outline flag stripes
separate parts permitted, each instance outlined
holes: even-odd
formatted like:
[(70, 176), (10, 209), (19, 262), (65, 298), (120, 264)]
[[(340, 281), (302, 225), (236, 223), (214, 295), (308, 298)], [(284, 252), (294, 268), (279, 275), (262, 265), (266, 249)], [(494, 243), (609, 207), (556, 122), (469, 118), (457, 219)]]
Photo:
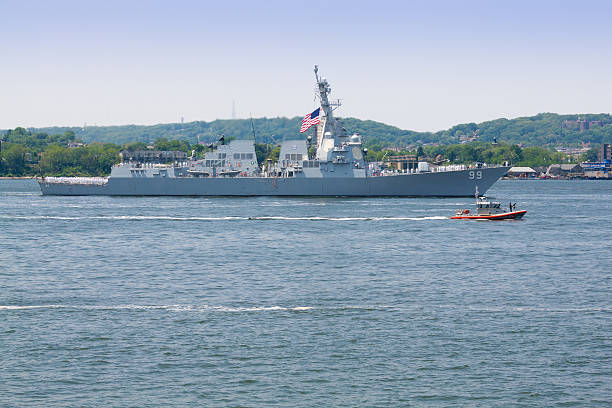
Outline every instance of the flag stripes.
[(320, 123), (320, 108), (317, 109), (311, 113), (307, 114), (306, 115), (302, 121), (302, 124), (300, 129), (300, 133), (304, 133), (307, 130), (312, 126)]

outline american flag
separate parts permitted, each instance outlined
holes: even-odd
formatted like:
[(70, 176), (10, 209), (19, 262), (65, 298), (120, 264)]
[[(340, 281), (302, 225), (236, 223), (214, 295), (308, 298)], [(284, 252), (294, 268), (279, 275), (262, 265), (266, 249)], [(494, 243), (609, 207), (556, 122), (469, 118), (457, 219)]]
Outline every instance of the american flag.
[(307, 114), (306, 115), (302, 121), (302, 124), (300, 129), (300, 133), (304, 133), (307, 130), (312, 126), (320, 123), (320, 108), (317, 109), (311, 113)]

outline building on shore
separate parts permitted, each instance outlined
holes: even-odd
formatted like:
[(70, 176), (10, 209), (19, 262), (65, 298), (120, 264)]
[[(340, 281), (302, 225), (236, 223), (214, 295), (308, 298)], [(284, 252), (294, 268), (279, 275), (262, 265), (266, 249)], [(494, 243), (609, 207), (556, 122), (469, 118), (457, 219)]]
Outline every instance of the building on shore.
[(477, 140), (479, 136), (479, 130), (474, 130), (471, 135), (467, 134), (463, 134), (459, 136), (459, 140), (460, 144), (465, 144), (473, 142)]
[(528, 178), (535, 178), (539, 174), (533, 168), (529, 167), (526, 167), (516, 166), (511, 168), (510, 168), (508, 172), (506, 177), (509, 178), (519, 178), (523, 179)]
[(590, 179), (612, 179), (612, 145), (608, 144), (603, 144), (598, 148), (597, 158), (598, 162), (583, 162), (581, 165), (584, 171), (584, 177)]
[(395, 169), (401, 172), (408, 172), (415, 171), (418, 167), (418, 163), (417, 156), (413, 155), (404, 155), (400, 156), (392, 156), (388, 158), (388, 162), (387, 167)]
[(612, 160), (612, 148), (611, 150), (612, 145), (608, 144), (602, 144), (599, 148), (597, 157), (599, 162), (603, 162), (607, 160), (609, 161)]
[(612, 160), (605, 160), (598, 162), (585, 162), (581, 164), (581, 165), (584, 170), (584, 177), (591, 179), (612, 179)]
[(579, 117), (577, 120), (564, 120), (562, 124), (562, 128), (573, 130), (576, 130), (580, 132), (584, 132), (586, 130), (592, 129), (599, 126), (603, 125), (602, 121), (598, 120), (587, 121), (587, 120)]
[(536, 166), (532, 167), (536, 172), (538, 176), (541, 176), (545, 174), (548, 168), (548, 166)]
[(550, 177), (575, 178), (581, 177), (584, 175), (584, 171), (580, 164), (551, 164), (547, 170), (546, 175)]
[(583, 143), (582, 147), (571, 147), (559, 146), (555, 147), (556, 152), (560, 152), (572, 157), (575, 159), (579, 159), (582, 155), (590, 149), (590, 144), (587, 144)]

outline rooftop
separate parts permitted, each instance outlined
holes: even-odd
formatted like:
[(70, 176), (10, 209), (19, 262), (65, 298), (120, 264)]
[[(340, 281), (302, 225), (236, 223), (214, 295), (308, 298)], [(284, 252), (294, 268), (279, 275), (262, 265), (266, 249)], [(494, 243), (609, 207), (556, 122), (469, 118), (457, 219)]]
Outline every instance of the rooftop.
[(508, 173), (536, 173), (536, 171), (530, 167), (523, 167), (517, 166), (519, 167), (513, 167), (509, 169)]

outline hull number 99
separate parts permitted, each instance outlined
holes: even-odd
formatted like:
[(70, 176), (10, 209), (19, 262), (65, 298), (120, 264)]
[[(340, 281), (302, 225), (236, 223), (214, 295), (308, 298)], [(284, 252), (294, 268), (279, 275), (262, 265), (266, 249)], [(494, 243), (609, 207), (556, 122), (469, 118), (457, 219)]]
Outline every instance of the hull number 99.
[(482, 171), (469, 171), (468, 175), (470, 180), (478, 179), (478, 180), (482, 179)]

